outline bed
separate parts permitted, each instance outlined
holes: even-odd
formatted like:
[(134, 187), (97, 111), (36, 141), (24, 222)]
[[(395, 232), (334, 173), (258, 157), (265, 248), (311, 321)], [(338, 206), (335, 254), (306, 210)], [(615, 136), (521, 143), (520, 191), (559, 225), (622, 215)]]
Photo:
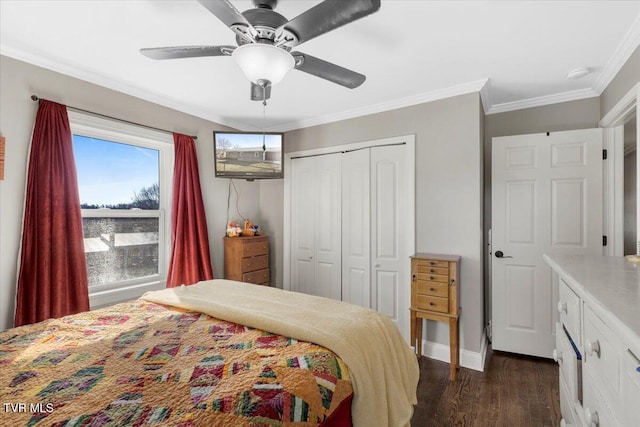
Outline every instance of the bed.
[(191, 426), (315, 426), (326, 427), (408, 425), (415, 401), (418, 373), (415, 357), (389, 319), (373, 311), (337, 301), (226, 280), (212, 280), (188, 286), (147, 293), (139, 300), (0, 332), (0, 419), (10, 421), (11, 425), (57, 426), (154, 425)]

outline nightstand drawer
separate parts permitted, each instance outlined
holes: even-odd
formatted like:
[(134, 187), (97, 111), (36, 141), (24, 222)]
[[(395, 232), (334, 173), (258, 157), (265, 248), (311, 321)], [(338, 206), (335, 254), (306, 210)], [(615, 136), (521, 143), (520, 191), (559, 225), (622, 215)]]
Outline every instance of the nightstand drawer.
[(416, 262), (417, 262), (417, 266), (438, 267), (443, 268), (447, 268), (448, 270), (449, 264), (447, 261), (441, 261), (425, 259), (417, 259)]
[(449, 270), (448, 266), (446, 267), (438, 267), (422, 265), (418, 265), (416, 269), (418, 273), (431, 274), (444, 275), (448, 276), (449, 272)]
[(256, 284), (260, 284), (264, 283), (269, 282), (270, 273), (268, 269), (264, 269), (266, 270), (261, 270), (253, 272), (247, 273), (242, 274), (242, 281), (244, 282)]
[(269, 259), (268, 255), (262, 255), (248, 258), (243, 258), (241, 262), (241, 271), (244, 273), (265, 269), (269, 267)]
[(264, 240), (266, 241), (246, 243), (243, 248), (243, 253), (242, 251), (244, 257), (263, 255), (268, 254), (268, 247), (269, 249), (268, 241)]
[(448, 283), (449, 281), (449, 276), (447, 275), (430, 274), (422, 273), (417, 273), (417, 281), (435, 282)]
[(420, 310), (434, 311), (436, 312), (445, 313), (449, 313), (449, 303), (448, 298), (444, 298), (422, 295), (416, 295), (416, 308)]
[(446, 298), (448, 297), (448, 283), (436, 282), (417, 281), (417, 286), (416, 290), (418, 294), (421, 294)]

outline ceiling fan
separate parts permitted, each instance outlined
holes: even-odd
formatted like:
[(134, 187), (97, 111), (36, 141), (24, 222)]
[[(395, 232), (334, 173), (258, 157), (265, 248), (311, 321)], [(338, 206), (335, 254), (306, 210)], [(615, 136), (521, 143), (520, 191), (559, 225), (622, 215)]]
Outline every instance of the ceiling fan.
[(266, 101), (270, 96), (271, 86), (278, 83), (289, 70), (293, 68), (352, 89), (361, 85), (367, 76), (298, 51), (291, 51), (294, 47), (325, 33), (375, 12), (380, 8), (380, 0), (326, 0), (309, 9), (291, 20), (274, 11), (278, 0), (253, 0), (254, 8), (241, 13), (227, 0), (198, 0), (205, 8), (236, 33), (236, 42), (238, 46), (186, 46), (147, 48), (140, 49), (141, 54), (157, 60), (217, 56), (232, 56), (251, 82), (251, 100)]

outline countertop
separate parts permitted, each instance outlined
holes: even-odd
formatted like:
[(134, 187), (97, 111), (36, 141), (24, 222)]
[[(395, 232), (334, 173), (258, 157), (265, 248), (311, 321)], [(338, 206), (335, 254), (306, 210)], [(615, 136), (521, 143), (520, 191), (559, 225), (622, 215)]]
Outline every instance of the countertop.
[(590, 255), (551, 255), (545, 254), (544, 259), (592, 308), (607, 323), (611, 329), (617, 329), (624, 339), (636, 352), (640, 352), (640, 263), (627, 261), (624, 257), (614, 257)]

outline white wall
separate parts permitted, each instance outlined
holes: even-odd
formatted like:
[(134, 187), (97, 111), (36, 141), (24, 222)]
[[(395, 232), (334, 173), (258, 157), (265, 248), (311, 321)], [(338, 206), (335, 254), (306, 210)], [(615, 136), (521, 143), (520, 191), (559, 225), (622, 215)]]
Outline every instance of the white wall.
[[(483, 326), (482, 213), (482, 113), (478, 92), (428, 103), (318, 126), (287, 132), (285, 152), (291, 152), (411, 134), (416, 134), (416, 251), (462, 255), (461, 274), (461, 348), (474, 352), (480, 352)], [(425, 337), (432, 342), (448, 344), (448, 329), (447, 325), (430, 322)], [(261, 199), (270, 200), (282, 197), (282, 188), (271, 185), (261, 187)], [(282, 204), (278, 206), (269, 205), (271, 218), (283, 217)], [(277, 265), (282, 266), (282, 254), (278, 254)]]
[[(20, 239), (28, 148), (37, 108), (37, 104), (30, 99), (30, 95), (35, 94), (42, 98), (90, 111), (172, 131), (198, 136), (197, 142), (200, 176), (208, 225), (214, 276), (223, 277), (223, 248), (222, 239), (225, 231), (228, 179), (214, 178), (213, 131), (229, 128), (89, 83), (21, 62), (4, 56), (0, 56), (0, 134), (6, 138), (6, 154), (5, 179), (0, 182), (0, 331), (13, 326), (14, 304), (16, 289), (18, 254)], [(241, 196), (239, 202), (241, 213), (250, 218), (257, 217), (260, 202), (259, 182), (235, 181)], [(232, 197), (231, 219), (235, 217), (235, 203)]]

